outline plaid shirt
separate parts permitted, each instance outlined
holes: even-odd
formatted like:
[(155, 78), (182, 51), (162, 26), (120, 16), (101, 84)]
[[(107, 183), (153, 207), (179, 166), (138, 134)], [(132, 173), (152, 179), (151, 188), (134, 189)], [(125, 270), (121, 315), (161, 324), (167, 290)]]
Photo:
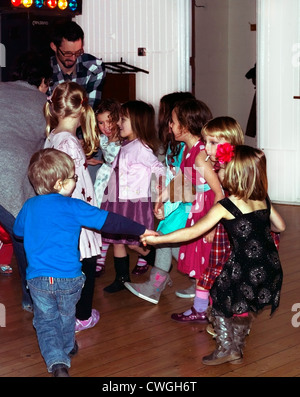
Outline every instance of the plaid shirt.
[(51, 57), (51, 65), (53, 69), (53, 85), (48, 89), (47, 95), (51, 96), (55, 87), (59, 84), (68, 81), (72, 81), (77, 83), (83, 87), (86, 91), (89, 97), (89, 104), (95, 109), (99, 103), (101, 99), (103, 84), (105, 76), (105, 67), (101, 60), (89, 54), (84, 53), (82, 56), (78, 57), (76, 67), (76, 73), (69, 75), (63, 73), (59, 65), (55, 56)]

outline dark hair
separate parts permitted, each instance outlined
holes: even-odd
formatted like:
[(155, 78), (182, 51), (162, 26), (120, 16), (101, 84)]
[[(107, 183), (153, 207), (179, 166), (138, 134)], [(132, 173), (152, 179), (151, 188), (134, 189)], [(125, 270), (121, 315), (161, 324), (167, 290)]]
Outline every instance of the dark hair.
[(76, 22), (72, 21), (60, 21), (54, 24), (53, 24), (50, 30), (50, 42), (54, 43), (56, 47), (60, 47), (62, 42), (63, 38), (67, 40), (68, 41), (74, 42), (80, 39), (84, 42), (84, 33), (82, 29)]
[(52, 66), (51, 68), (49, 57), (39, 54), (33, 51), (31, 51), (21, 55), (18, 59), (16, 64), (16, 68), (13, 73), (12, 77), (14, 81), (19, 80), (27, 81), (31, 85), (38, 87), (41, 85), (43, 79), (45, 79), (45, 84), (49, 83), (52, 77), (53, 73)]
[[(119, 101), (113, 98), (109, 98), (107, 99), (102, 99), (95, 111), (96, 118), (97, 120), (97, 115), (107, 112), (109, 113), (109, 119), (111, 123), (111, 129), (113, 133), (114, 136), (118, 136), (119, 139), (119, 128), (117, 124), (120, 118), (121, 112), (121, 105)], [(98, 129), (98, 124), (97, 127)]]
[(132, 131), (136, 134), (137, 138), (143, 142), (143, 144), (148, 146), (152, 149), (154, 153), (158, 150), (159, 146), (159, 142), (155, 125), (155, 112), (153, 106), (144, 102), (140, 100), (133, 100), (122, 104), (121, 109), (121, 114), (130, 119)]
[(178, 155), (181, 144), (175, 140), (174, 135), (170, 133), (169, 124), (171, 120), (172, 111), (175, 106), (176, 102), (186, 99), (195, 99), (194, 95), (189, 92), (175, 92), (168, 94), (164, 95), (160, 100), (159, 110), (158, 117), (158, 134), (159, 138), (162, 143), (164, 150), (165, 154), (169, 145), (171, 152), (174, 156)]
[(207, 105), (203, 102), (199, 100), (195, 99), (187, 99), (176, 103), (174, 110), (176, 114), (181, 127), (182, 128), (186, 128), (192, 135), (196, 136), (201, 137), (201, 132), (202, 128), (208, 121), (212, 119), (212, 114), (210, 110)]
[(110, 118), (112, 122), (116, 123), (119, 121), (121, 110), (121, 105), (119, 101), (115, 99), (111, 98), (107, 99), (102, 99), (95, 111), (95, 115), (101, 114), (105, 112), (109, 112), (110, 114)]

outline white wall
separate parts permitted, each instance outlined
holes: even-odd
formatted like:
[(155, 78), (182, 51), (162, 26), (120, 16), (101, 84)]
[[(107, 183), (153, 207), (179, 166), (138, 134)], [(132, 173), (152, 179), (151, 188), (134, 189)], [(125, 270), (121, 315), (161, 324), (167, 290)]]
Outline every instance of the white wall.
[[(152, 103), (156, 108), (162, 96), (170, 92), (191, 90), (190, 68), (189, 61), (191, 53), (191, 5), (190, 1), (184, 0), (84, 0), (82, 16), (76, 17), (76, 21), (80, 24), (85, 32), (85, 50), (107, 62), (120, 61), (121, 57), (127, 63), (148, 71), (149, 75), (141, 72), (137, 73), (137, 98)], [(146, 48), (147, 54), (144, 58), (137, 55), (138, 46)]]
[[(196, 96), (210, 106), (214, 116), (230, 115), (239, 121), (245, 131), (254, 94), (254, 87), (251, 81), (245, 78), (245, 74), (253, 67), (256, 61), (256, 31), (250, 31), (250, 24), (256, 24), (256, 0), (198, 0), (197, 4), (204, 4), (205, 8), (195, 8), (196, 26)], [(246, 137), (249, 144), (255, 144), (255, 139)]]

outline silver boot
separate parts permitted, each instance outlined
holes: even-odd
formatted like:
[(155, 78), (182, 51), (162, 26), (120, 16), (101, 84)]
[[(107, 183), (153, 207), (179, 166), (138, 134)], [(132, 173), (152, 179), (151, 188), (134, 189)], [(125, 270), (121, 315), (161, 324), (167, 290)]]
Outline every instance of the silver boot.
[(217, 348), (209, 355), (202, 358), (202, 363), (206, 365), (217, 365), (241, 359), (241, 353), (237, 351), (234, 343), (233, 334), (233, 329), (232, 324), (233, 318), (227, 318), (219, 316), (215, 316), (213, 323), (214, 330), (216, 334), (216, 338)]
[(137, 283), (125, 282), (125, 287), (131, 292), (135, 295), (154, 304), (158, 303), (162, 292), (165, 288), (167, 284), (170, 286), (173, 284), (168, 273), (154, 266), (151, 270), (149, 280), (143, 283)]
[(232, 325), (233, 329), (234, 347), (235, 345), (234, 351), (241, 356), (241, 358), (232, 362), (234, 364), (239, 364), (243, 362), (243, 348), (244, 350), (246, 336), (249, 335), (252, 321), (252, 319), (251, 315), (249, 315), (245, 317), (238, 317), (240, 316), (233, 317)]

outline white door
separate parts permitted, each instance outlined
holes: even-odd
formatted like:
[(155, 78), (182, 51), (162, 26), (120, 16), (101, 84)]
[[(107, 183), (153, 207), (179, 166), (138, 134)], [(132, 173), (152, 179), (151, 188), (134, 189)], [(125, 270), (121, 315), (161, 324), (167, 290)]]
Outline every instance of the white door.
[(257, 57), (258, 130), (258, 146), (264, 150), (267, 156), (269, 184), (269, 194), (272, 201), (284, 203), (300, 204), (300, 87), (299, 83), (300, 65), (300, 0), (257, 0), (257, 7), (257, 36), (258, 40), (257, 45), (258, 52)]

